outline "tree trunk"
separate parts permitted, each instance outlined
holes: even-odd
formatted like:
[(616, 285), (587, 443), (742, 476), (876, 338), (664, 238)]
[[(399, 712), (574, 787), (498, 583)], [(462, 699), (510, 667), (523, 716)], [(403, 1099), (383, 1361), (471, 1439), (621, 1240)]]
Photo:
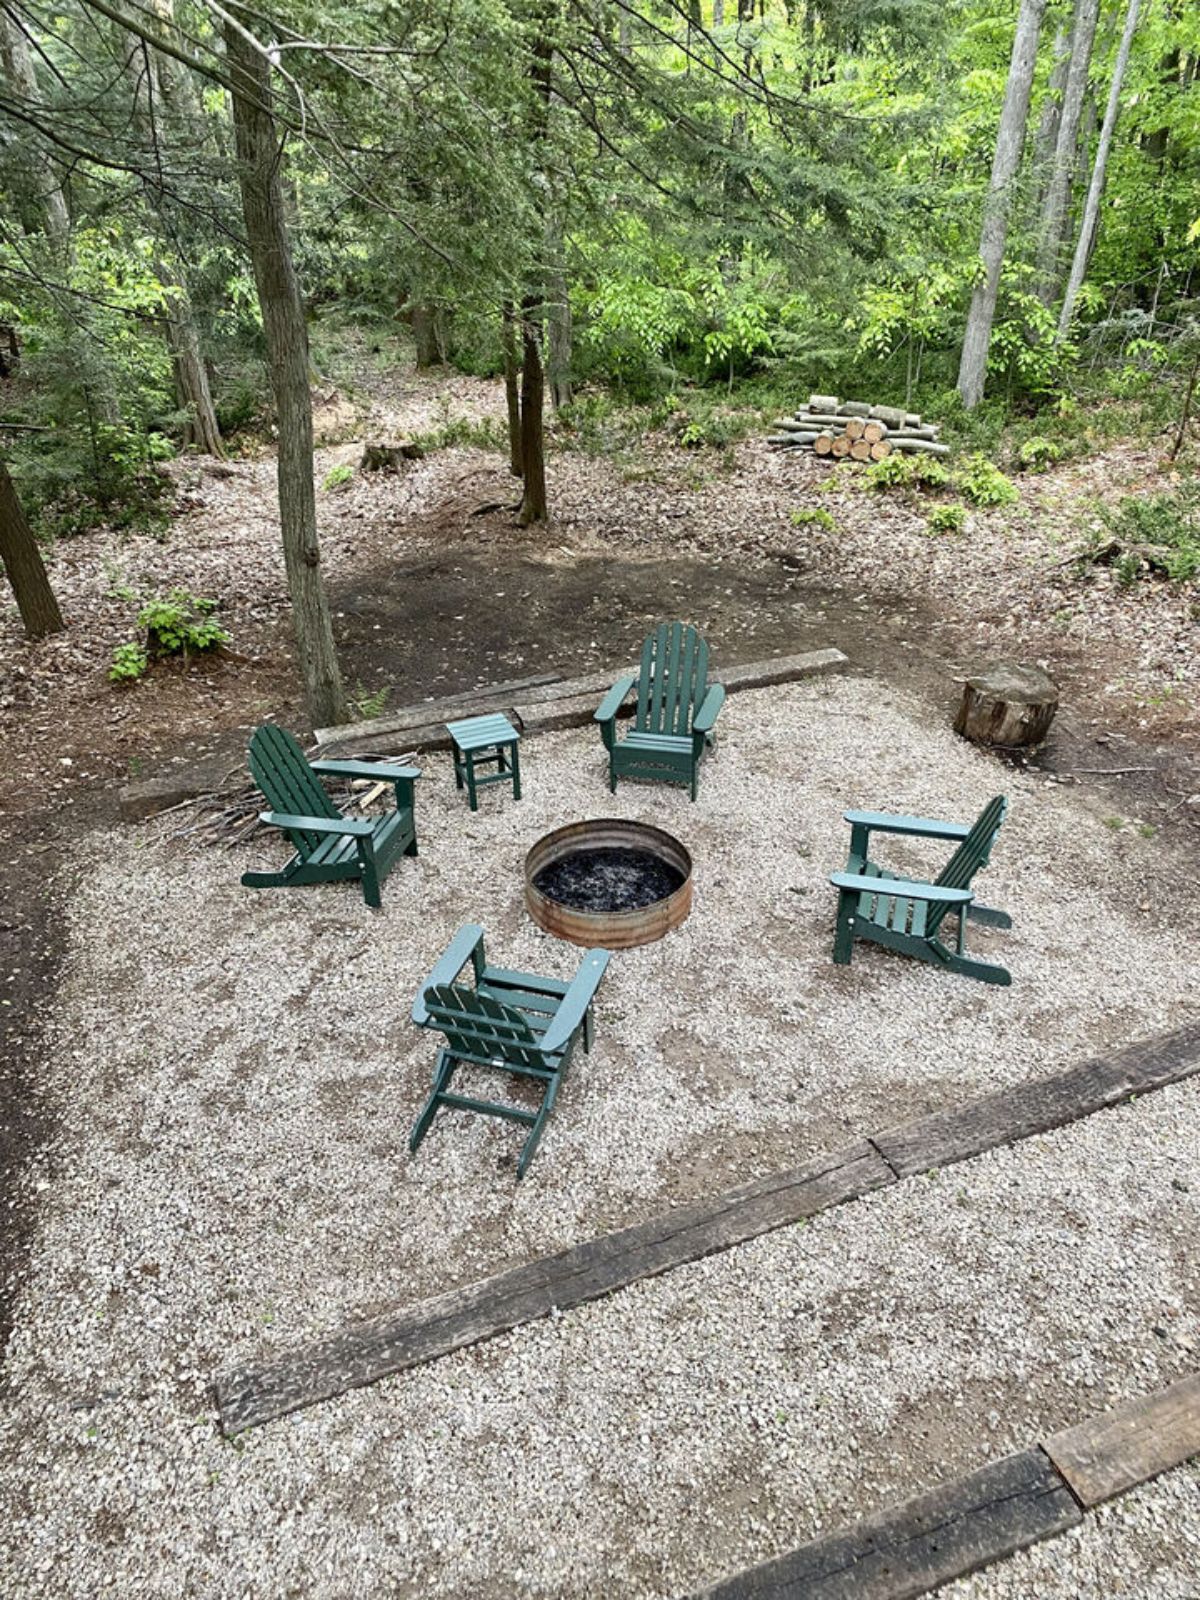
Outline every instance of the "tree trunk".
[(1058, 339), (1062, 341), (1069, 329), (1077, 296), (1085, 275), (1096, 231), (1100, 203), (1104, 189), (1107, 161), (1119, 108), (1120, 96), (1138, 17), (1141, 0), (1128, 0), (1124, 29), (1113, 73), (1113, 77), (1070, 273), (1059, 320)]
[(523, 475), (520, 387), (520, 363), (514, 306), (507, 300), (502, 307), (502, 335), (506, 401), (510, 458), (510, 470), (513, 476), (519, 477)]
[(266, 59), (227, 21), (224, 29), (226, 53), (232, 84), (232, 104), (240, 192), (251, 258), (263, 320), (278, 427), (278, 487), (282, 538), (300, 665), (309, 716), (316, 727), (348, 720), (321, 568), (315, 504), (311, 395), (308, 382), (308, 344), (304, 310), (290, 249), (281, 176), (282, 151), (271, 112), (271, 77)]
[(186, 284), (182, 275), (164, 261), (158, 261), (155, 273), (169, 293), (163, 326), (171, 360), (179, 406), (188, 413), (184, 442), (205, 454), (220, 458), (225, 454), (211, 393), (209, 378)]
[(38, 546), (20, 503), (6, 464), (0, 459), (0, 559), (12, 588), (26, 634), (31, 639), (39, 639), (50, 633), (63, 630), (65, 625)]
[(986, 379), (988, 356), (1006, 242), (1013, 183), (1020, 167), (1039, 35), (1047, 0), (1021, 0), (983, 221), (980, 250), (983, 274), (973, 293), (963, 345), (957, 389), (965, 407), (972, 410), (982, 398)]
[[(59, 249), (66, 248), (69, 232), (69, 217), (65, 196), (56, 167), (40, 141), (40, 135), (25, 127), (20, 139), (28, 153), (28, 185), (22, 184), (19, 196), (32, 224), (30, 231), (42, 229)], [(27, 36), (15, 18), (0, 10), (0, 60), (3, 64), (5, 75), (17, 98), (36, 105), (41, 99)]]
[(544, 455), (544, 380), (541, 350), (540, 305), (535, 297), (527, 297), (522, 306), (523, 363), (520, 404), (521, 420), (521, 452), (524, 489), (518, 520), (524, 526), (547, 519), (547, 504)]
[(1063, 96), (1072, 55), (1073, 30), (1061, 22), (1055, 34), (1053, 50), (1053, 65), (1034, 141), (1033, 169), (1036, 187), (1035, 202), (1039, 211), (1043, 202), (1053, 163), (1061, 122)]
[(724, 0), (713, 0), (712, 7), (712, 28), (716, 30), (724, 26)]
[(561, 225), (556, 219), (548, 230), (548, 251), (550, 263), (548, 278), (548, 292), (545, 310), (547, 373), (553, 407), (557, 411), (572, 401), (571, 370), (572, 342), (572, 324), (569, 294), (563, 261)]
[(1048, 306), (1057, 299), (1061, 278), (1060, 258), (1066, 228), (1072, 178), (1077, 158), (1078, 138), (1099, 11), (1099, 0), (1077, 0), (1072, 33), (1072, 46), (1054, 155), (1040, 216), (1037, 267), (1040, 297)]
[(418, 302), (411, 307), (410, 318), (415, 347), (416, 367), (421, 370), (440, 365), (442, 360), (438, 331), (436, 308), (426, 303)]

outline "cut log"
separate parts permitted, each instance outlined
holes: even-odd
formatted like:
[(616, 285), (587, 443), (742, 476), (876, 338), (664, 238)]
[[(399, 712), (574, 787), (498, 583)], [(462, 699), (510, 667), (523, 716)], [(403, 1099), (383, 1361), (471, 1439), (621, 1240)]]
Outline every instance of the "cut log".
[(939, 435), (939, 429), (931, 424), (920, 427), (906, 426), (902, 428), (889, 430), (888, 436), (894, 439), (903, 438), (911, 438), (924, 439), (936, 441)]
[(818, 435), (813, 444), (813, 451), (820, 456), (827, 456), (831, 454), (834, 441), (833, 436), (826, 432)]
[(875, 420), (869, 420), (863, 424), (861, 436), (869, 443), (873, 444), (884, 438), (889, 431), (887, 425), (881, 421)]
[(838, 458), (846, 457), (851, 449), (852, 441), (843, 433), (832, 440), (832, 454)]
[(892, 445), (888, 439), (876, 441), (870, 445), (870, 456), (873, 461), (878, 461), (884, 459), (892, 453)]
[(767, 442), (773, 446), (793, 449), (812, 446), (819, 435), (813, 432), (803, 434), (793, 433), (774, 435), (769, 436)]
[(862, 438), (866, 424), (863, 418), (857, 417), (850, 417), (846, 422), (844, 431), (847, 437), (854, 441)]
[(950, 447), (945, 444), (923, 439), (898, 437), (893, 435), (888, 438), (895, 450), (906, 453), (925, 453), (943, 457), (950, 455)]
[(998, 663), (965, 680), (962, 699), (954, 724), (955, 731), (974, 742), (1013, 748), (1039, 744), (1046, 737), (1059, 703), (1059, 689), (1041, 668), (1009, 663)]
[(860, 461), (870, 460), (872, 444), (862, 437), (852, 440), (849, 454), (852, 459)]
[(884, 421), (891, 427), (900, 427), (905, 424), (907, 413), (904, 409), (883, 405), (875, 405), (870, 408), (870, 415), (874, 418)]
[(403, 442), (395, 444), (365, 444), (360, 466), (362, 471), (400, 471), (404, 462), (423, 459), (425, 452), (421, 446), (410, 442)]
[(904, 420), (906, 427), (919, 428), (922, 423), (921, 414), (907, 413)]
[(838, 397), (811, 394), (808, 404), (808, 410), (817, 413), (836, 414), (839, 404)]
[(839, 429), (844, 425), (845, 419), (834, 414), (823, 414), (801, 411), (796, 413), (794, 421), (799, 425), (808, 426), (834, 427)]
[(825, 418), (799, 413), (795, 418), (778, 418), (773, 425), (780, 430), (797, 431), (819, 431), (826, 427), (835, 427), (841, 432), (842, 419), (834, 418)]
[(854, 401), (845, 401), (837, 409), (840, 416), (856, 416), (866, 418), (872, 414), (872, 408), (870, 403)]

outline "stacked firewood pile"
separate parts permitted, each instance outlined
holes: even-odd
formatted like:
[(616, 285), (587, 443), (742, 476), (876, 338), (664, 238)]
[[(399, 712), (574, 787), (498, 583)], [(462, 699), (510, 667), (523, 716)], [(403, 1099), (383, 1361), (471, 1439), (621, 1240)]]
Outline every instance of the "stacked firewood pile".
[(895, 407), (852, 401), (839, 402), (836, 397), (813, 394), (807, 405), (792, 417), (779, 419), (767, 443), (780, 450), (811, 452), (819, 456), (879, 462), (894, 452), (921, 453), (943, 456), (949, 454), (949, 446), (939, 442), (939, 425), (924, 422), (920, 415)]

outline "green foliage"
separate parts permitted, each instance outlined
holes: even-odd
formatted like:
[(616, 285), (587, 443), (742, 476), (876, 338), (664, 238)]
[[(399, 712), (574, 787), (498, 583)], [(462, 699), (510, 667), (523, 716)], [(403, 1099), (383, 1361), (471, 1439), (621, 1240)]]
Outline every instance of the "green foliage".
[(128, 641), (115, 648), (108, 674), (110, 681), (119, 683), (136, 681), (142, 677), (148, 668), (148, 657), (145, 648), (137, 641)]
[(447, 419), (435, 429), (413, 435), (411, 442), (427, 454), (440, 450), (457, 447), (474, 447), (484, 449), (498, 449), (507, 445), (507, 436), (503, 427), (491, 417), (478, 420), (461, 417)]
[(211, 598), (194, 596), (182, 588), (171, 589), (167, 596), (150, 598), (142, 607), (137, 616), (138, 625), (147, 631), (147, 651), (154, 656), (200, 653), (228, 643), (230, 637), (213, 616), (220, 602)]
[(1043, 472), (1062, 459), (1064, 452), (1062, 446), (1054, 441), (1041, 435), (1036, 435), (1022, 442), (1017, 451), (1017, 462), (1023, 470), (1039, 473)]
[(354, 477), (354, 468), (346, 463), (332, 467), (324, 477), (322, 486), (325, 491), (332, 491), (351, 482)]
[(805, 507), (792, 510), (789, 514), (789, 519), (794, 527), (814, 526), (829, 532), (834, 532), (837, 528), (836, 520), (828, 510), (822, 507)]
[(383, 713), (390, 695), (390, 688), (385, 685), (373, 691), (368, 690), (359, 679), (355, 685), (355, 691), (349, 702), (356, 721), (365, 721), (377, 718)]
[(963, 533), (966, 527), (967, 513), (965, 506), (958, 503), (939, 505), (931, 511), (926, 524), (927, 532), (934, 535), (947, 534), (957, 535)]
[(1015, 503), (1019, 497), (1016, 487), (994, 464), (981, 455), (974, 455), (957, 465), (952, 475), (952, 481), (972, 504), (981, 507), (997, 507)]
[(934, 488), (946, 486), (950, 481), (950, 472), (939, 458), (923, 453), (907, 454), (896, 451), (884, 459), (871, 465), (862, 476), (869, 487), (882, 490), (894, 488)]
[(1150, 573), (1156, 572), (1177, 583), (1200, 578), (1200, 480), (1189, 479), (1172, 489), (1153, 495), (1123, 496), (1114, 506), (1101, 509), (1103, 530), (1093, 535), (1093, 546), (1115, 546), (1114, 567), (1119, 583), (1129, 587)]

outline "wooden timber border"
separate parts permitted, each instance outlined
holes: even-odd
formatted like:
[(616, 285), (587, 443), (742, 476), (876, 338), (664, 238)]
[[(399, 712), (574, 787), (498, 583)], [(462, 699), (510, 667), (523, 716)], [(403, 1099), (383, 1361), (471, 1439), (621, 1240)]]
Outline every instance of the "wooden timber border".
[[(373, 720), (314, 730), (322, 756), (450, 748), (444, 722), (463, 715), (466, 707), (473, 715), (502, 711), (526, 734), (587, 724), (618, 673), (607, 671), (571, 679), (548, 674), (489, 686), (437, 700), (421, 702)], [(849, 660), (840, 650), (830, 648), (729, 666), (712, 674), (731, 693), (792, 682), (845, 667)], [(630, 700), (618, 715), (631, 715), (636, 702)]]
[(1163, 1389), (1087, 1419), (1026, 1449), (933, 1489), (698, 1591), (692, 1600), (909, 1600), (1079, 1524), (1087, 1511), (1200, 1454), (1200, 1374), (1194, 1374)]
[(830, 1155), (703, 1200), (350, 1327), (259, 1365), (230, 1371), (216, 1379), (216, 1395), (223, 1432), (233, 1434), (488, 1339), (548, 1315), (597, 1300), (631, 1284), (703, 1258), (916, 1175), (1069, 1123), (1200, 1072), (1200, 1022), (1172, 1032), (1136, 1043), (1062, 1071), (878, 1133)]

